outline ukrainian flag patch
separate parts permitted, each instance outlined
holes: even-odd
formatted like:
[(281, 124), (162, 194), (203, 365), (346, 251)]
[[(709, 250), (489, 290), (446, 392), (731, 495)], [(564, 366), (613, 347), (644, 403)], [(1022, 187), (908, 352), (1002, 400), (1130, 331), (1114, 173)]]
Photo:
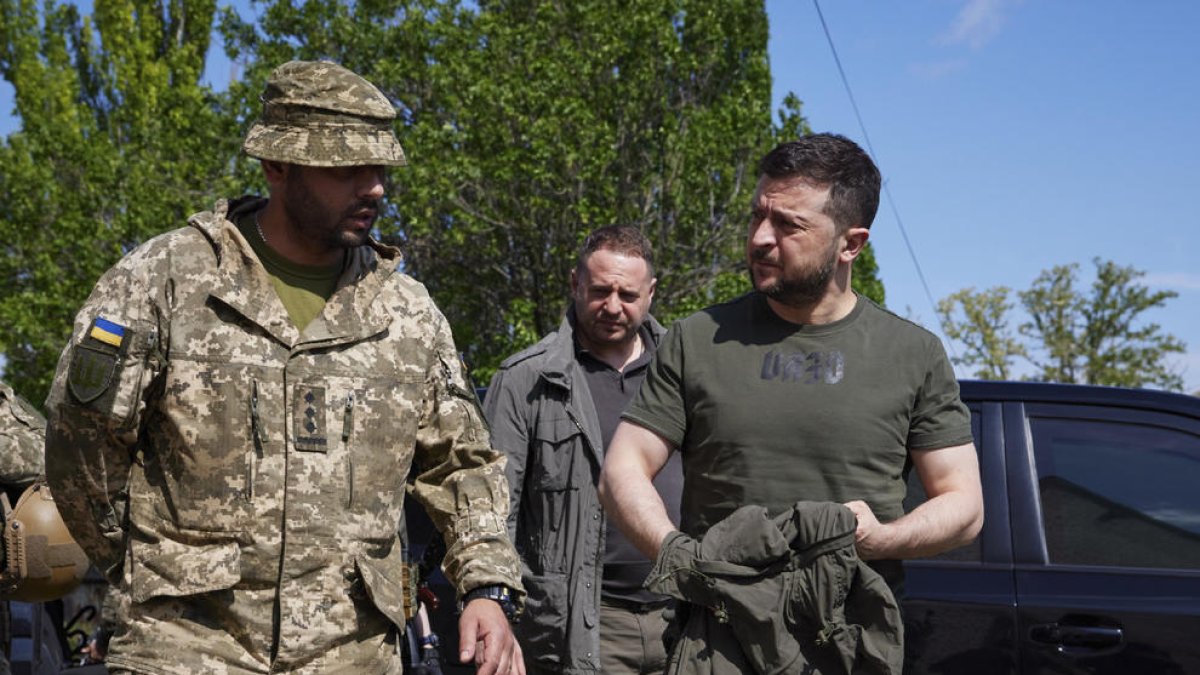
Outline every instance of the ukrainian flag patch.
[(116, 323), (107, 320), (102, 317), (96, 317), (89, 332), (89, 336), (99, 341), (120, 349), (125, 336), (126, 328)]

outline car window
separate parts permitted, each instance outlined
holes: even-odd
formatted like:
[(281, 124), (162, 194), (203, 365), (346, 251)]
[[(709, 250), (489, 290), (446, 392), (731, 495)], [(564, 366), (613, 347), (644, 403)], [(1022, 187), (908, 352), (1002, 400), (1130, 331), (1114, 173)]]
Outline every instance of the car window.
[[(968, 545), (951, 550), (928, 559), (937, 560), (948, 560), (964, 562), (982, 562), (982, 552), (980, 542), (981, 537), (978, 537)], [(927, 496), (916, 471), (910, 470), (907, 477), (907, 492), (903, 503), (905, 512), (910, 512), (922, 503), (927, 500)], [(981, 418), (979, 410), (971, 409), (971, 426), (977, 452), (981, 446), (980, 442)], [(985, 527), (987, 526), (985, 515)]]
[(1034, 449), (1048, 555), (1052, 564), (1161, 568), (1200, 569), (1200, 489), (1196, 488), (1200, 472), (1200, 437), (1191, 432), (1157, 425), (1112, 420), (1030, 416), (1029, 422)]

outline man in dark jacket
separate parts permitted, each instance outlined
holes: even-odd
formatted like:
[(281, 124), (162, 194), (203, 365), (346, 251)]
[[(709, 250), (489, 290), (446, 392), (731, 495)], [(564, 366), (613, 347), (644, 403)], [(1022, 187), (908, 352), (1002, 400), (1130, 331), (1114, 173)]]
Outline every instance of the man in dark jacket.
[[(651, 565), (615, 528), (606, 528), (596, 489), (605, 450), (625, 406), (638, 389), (664, 329), (648, 314), (655, 288), (651, 246), (639, 229), (612, 225), (593, 232), (585, 241), (570, 280), (572, 301), (558, 330), (531, 347), (507, 359), (492, 381), (484, 407), (493, 431), (493, 445), (507, 455), (511, 503), (508, 526), (522, 559), (528, 611), (516, 628), (530, 672), (581, 673), (660, 673), (666, 662), (661, 642), (667, 599), (641, 588)], [(661, 471), (653, 483), (677, 521), (682, 474), (678, 460)]]

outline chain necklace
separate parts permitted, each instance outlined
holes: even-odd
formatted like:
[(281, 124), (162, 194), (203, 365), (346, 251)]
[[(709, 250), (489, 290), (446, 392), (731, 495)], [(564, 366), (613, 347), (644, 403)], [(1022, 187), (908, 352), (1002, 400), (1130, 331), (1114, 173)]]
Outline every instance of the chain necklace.
[(255, 212), (254, 221), (256, 228), (257, 232), (265, 245), (267, 243), (267, 239), (261, 227), (260, 218), (261, 213), (263, 209), (259, 209), (259, 210)]

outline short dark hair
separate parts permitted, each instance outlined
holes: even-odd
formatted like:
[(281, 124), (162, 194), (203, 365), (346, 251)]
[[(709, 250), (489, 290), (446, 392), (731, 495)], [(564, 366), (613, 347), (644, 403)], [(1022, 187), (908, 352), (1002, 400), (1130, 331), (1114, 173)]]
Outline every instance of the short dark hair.
[(881, 183), (880, 172), (868, 154), (859, 146), (844, 136), (828, 133), (805, 135), (798, 140), (782, 143), (769, 152), (759, 163), (759, 175), (776, 179), (805, 178), (830, 187), (830, 196), (824, 211), (841, 230), (854, 226), (870, 228), (878, 208)]
[(639, 228), (629, 225), (609, 225), (597, 229), (588, 234), (579, 251), (576, 269), (579, 274), (584, 272), (587, 259), (594, 252), (604, 249), (628, 256), (640, 257), (645, 261), (651, 278), (654, 274), (653, 248), (649, 240)]

